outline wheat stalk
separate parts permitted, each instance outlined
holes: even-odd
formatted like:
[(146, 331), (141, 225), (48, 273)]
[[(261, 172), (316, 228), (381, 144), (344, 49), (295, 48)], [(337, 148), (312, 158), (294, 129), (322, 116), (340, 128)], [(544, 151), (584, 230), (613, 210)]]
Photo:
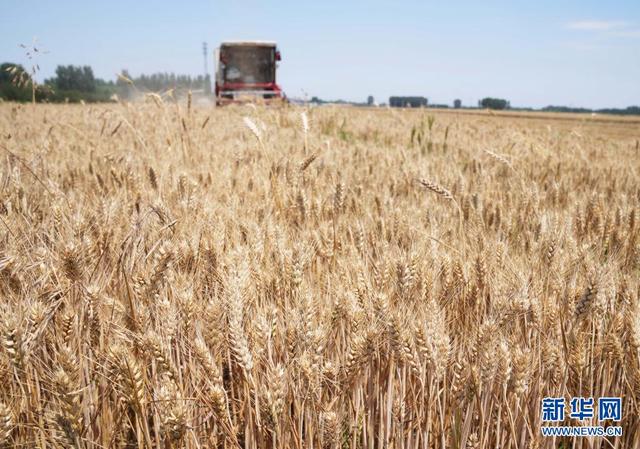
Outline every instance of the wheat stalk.
[[(3, 155), (0, 166), (0, 248), (0, 447), (308, 447), (337, 449), (375, 447), (493, 448), (545, 446), (539, 434), (542, 398), (611, 394), (623, 397), (623, 436), (610, 440), (617, 447), (639, 447), (640, 350), (638, 194), (637, 150), (628, 143), (638, 119), (630, 118), (584, 123), (563, 116), (562, 126), (580, 125), (580, 142), (553, 133), (554, 116), (503, 113), (488, 121), (466, 114), (330, 107), (313, 109), (242, 107), (204, 109), (195, 91), (183, 109), (172, 92), (109, 105), (39, 105), (33, 108), (7, 102), (0, 104), (0, 136)], [(488, 172), (478, 153), (507, 166), (511, 157), (473, 148), (501, 148), (507, 139), (518, 150), (519, 188), (511, 188), (509, 179)], [(431, 133), (429, 151), (399, 151), (408, 141), (422, 141)], [(312, 127), (327, 143), (320, 154), (309, 147)], [(259, 152), (243, 151), (247, 138), (257, 140)], [(408, 175), (428, 167), (430, 177), (414, 179)], [(304, 133), (306, 154), (300, 152), (300, 133)], [(445, 132), (446, 149), (437, 137)]]

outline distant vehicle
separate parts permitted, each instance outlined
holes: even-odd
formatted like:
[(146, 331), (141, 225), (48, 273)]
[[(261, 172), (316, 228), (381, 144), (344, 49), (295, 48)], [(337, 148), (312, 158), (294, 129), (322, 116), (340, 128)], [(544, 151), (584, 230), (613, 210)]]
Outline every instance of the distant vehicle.
[(280, 53), (275, 42), (255, 41), (242, 41), (240, 42), (223, 42), (216, 51), (215, 60), (217, 65), (215, 86), (216, 104), (221, 105), (232, 103), (253, 102), (268, 102), (281, 101), (285, 99), (285, 95), (276, 81), (276, 74), (277, 62), (281, 60)]

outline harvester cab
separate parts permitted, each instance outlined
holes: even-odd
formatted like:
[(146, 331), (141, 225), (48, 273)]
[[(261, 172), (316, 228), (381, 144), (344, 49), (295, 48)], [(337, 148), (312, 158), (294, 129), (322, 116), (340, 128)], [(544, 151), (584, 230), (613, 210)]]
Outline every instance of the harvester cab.
[(276, 73), (277, 63), (281, 58), (275, 42), (253, 41), (244, 41), (242, 42), (223, 42), (216, 51), (215, 59), (216, 63), (216, 80), (215, 85), (216, 105), (222, 105), (232, 103), (255, 102), (271, 102), (284, 100), (284, 94), (276, 82)]

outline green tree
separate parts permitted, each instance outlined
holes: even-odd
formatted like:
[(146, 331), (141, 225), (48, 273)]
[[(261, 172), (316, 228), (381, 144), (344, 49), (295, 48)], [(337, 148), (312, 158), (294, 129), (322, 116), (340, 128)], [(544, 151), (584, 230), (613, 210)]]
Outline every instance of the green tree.
[(479, 107), (483, 108), (499, 110), (510, 109), (510, 104), (508, 100), (503, 99), (487, 97), (479, 101)]
[(59, 65), (56, 69), (56, 77), (46, 81), (57, 89), (63, 91), (92, 92), (96, 92), (96, 80), (94, 76), (92, 68), (89, 66), (82, 66), (84, 67), (70, 65), (66, 66)]
[(11, 101), (26, 102), (31, 100), (31, 89), (28, 87), (31, 82), (31, 76), (21, 65), (7, 62), (0, 65), (0, 98), (6, 101)]

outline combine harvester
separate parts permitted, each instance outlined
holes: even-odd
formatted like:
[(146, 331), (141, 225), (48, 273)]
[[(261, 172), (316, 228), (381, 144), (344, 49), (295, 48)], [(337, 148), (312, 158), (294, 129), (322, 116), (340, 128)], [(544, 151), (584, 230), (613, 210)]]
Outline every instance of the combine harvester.
[(241, 42), (222, 42), (215, 55), (216, 69), (216, 78), (215, 85), (216, 105), (224, 105), (234, 103), (246, 103), (250, 102), (267, 103), (283, 103), (287, 98), (276, 82), (276, 74), (277, 62), (282, 59), (275, 42), (253, 41), (243, 41)]

